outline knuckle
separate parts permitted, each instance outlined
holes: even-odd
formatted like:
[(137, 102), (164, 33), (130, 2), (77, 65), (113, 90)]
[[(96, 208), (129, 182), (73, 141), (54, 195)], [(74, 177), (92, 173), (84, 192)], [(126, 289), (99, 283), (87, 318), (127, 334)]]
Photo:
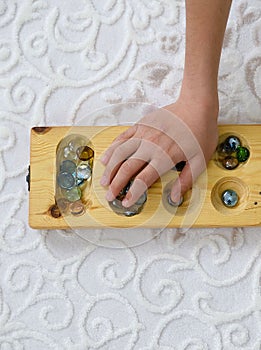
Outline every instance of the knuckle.
[(121, 171), (123, 175), (127, 175), (127, 176), (132, 174), (134, 166), (133, 165), (131, 161), (130, 160), (126, 160), (123, 164), (121, 168)]

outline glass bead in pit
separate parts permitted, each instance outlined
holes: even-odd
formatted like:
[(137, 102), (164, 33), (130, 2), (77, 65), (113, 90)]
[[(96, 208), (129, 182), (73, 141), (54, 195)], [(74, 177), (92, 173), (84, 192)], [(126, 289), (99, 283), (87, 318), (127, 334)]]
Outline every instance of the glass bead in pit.
[(245, 147), (238, 147), (237, 151), (236, 152), (237, 158), (239, 162), (243, 162), (247, 161), (247, 158), (248, 160), (250, 154), (249, 150)]
[(232, 170), (236, 168), (239, 164), (239, 162), (236, 157), (230, 156), (228, 156), (224, 158), (222, 162), (223, 167), (228, 170)]
[(84, 214), (85, 213), (85, 209), (84, 204), (80, 201), (82, 200), (78, 200), (70, 204), (69, 209), (71, 214), (75, 216), (79, 216)]
[(92, 174), (92, 170), (88, 163), (83, 163), (77, 166), (76, 175), (78, 179), (88, 180), (91, 176)]
[(224, 157), (230, 154), (231, 152), (230, 147), (227, 143), (226, 145), (225, 142), (223, 142), (219, 144), (217, 148), (217, 152), (219, 156)]
[(61, 163), (60, 167), (60, 171), (63, 172), (67, 172), (72, 174), (74, 173), (76, 169), (76, 165), (75, 162), (74, 162), (70, 160), (65, 160)]
[(79, 136), (75, 136), (68, 144), (68, 149), (69, 147), (70, 151), (76, 153), (77, 149), (81, 147), (86, 145), (86, 139), (83, 137)]
[(139, 199), (130, 207), (127, 208), (122, 205), (122, 201), (125, 197), (133, 181), (131, 180), (120, 192), (118, 196), (112, 201), (108, 202), (113, 211), (117, 214), (129, 217), (139, 214), (143, 208), (145, 203), (147, 200), (147, 193), (145, 192), (141, 195)]
[(57, 205), (62, 213), (66, 213), (68, 209), (70, 203), (67, 199), (63, 198), (59, 198), (57, 201)]
[(66, 189), (71, 189), (75, 186), (76, 182), (75, 181), (75, 177), (71, 174), (67, 172), (60, 172), (57, 179), (58, 184), (61, 188)]
[(235, 152), (238, 147), (241, 146), (241, 142), (240, 142), (239, 138), (233, 135), (232, 135), (228, 137), (227, 137), (225, 141), (224, 142), (225, 147), (228, 151), (228, 153), (230, 153)]
[(93, 149), (88, 146), (81, 146), (83, 147), (79, 147), (76, 152), (79, 159), (83, 161), (86, 161), (91, 159), (92, 157), (93, 159), (94, 153)]
[(69, 160), (76, 160), (77, 158), (77, 157), (76, 153), (71, 151), (67, 145), (63, 150), (63, 154), (64, 158), (68, 159)]
[(65, 197), (67, 199), (71, 202), (75, 202), (81, 198), (81, 191), (79, 187), (75, 187), (70, 190), (65, 190), (64, 189), (63, 194)]
[(221, 198), (224, 205), (228, 207), (235, 207), (237, 204), (239, 199), (237, 194), (234, 190), (228, 189), (222, 193), (222, 194)]

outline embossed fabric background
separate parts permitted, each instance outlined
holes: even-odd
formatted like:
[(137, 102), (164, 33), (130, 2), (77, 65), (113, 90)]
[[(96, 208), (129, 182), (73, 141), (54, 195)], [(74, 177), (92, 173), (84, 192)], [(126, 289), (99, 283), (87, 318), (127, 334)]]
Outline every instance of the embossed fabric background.
[[(28, 196), (25, 177), (29, 159), (29, 130), (32, 125), (71, 125), (98, 108), (122, 102), (139, 101), (161, 106), (175, 101), (180, 88), (184, 56), (184, 31), (185, 17), (183, 0), (66, 0), (0, 0), (0, 255), (0, 350), (78, 349), (193, 350), (231, 350), (236, 349), (261, 350), (261, 228), (190, 229), (186, 234), (174, 229), (167, 229), (145, 244), (133, 248), (115, 249), (97, 246), (87, 242), (71, 232), (31, 230), (28, 226)], [(234, 0), (225, 37), (219, 76), (220, 116), (219, 121), (223, 123), (261, 123), (261, 0)], [(90, 118), (89, 125), (114, 125), (122, 122), (115, 116)], [(113, 231), (95, 230), (93, 234), (108, 244), (118, 240)]]

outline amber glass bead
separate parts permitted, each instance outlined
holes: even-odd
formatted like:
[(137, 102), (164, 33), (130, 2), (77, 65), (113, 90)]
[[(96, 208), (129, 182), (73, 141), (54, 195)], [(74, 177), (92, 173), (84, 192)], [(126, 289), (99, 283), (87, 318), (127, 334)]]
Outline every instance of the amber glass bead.
[(93, 149), (88, 146), (82, 146), (78, 148), (76, 152), (79, 159), (83, 161), (86, 161), (92, 159), (94, 155), (94, 153)]

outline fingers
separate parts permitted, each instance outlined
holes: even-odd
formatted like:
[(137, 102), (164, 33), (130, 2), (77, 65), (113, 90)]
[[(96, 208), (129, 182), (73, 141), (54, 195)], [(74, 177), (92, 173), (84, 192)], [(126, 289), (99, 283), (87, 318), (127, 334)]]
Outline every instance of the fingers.
[(126, 196), (122, 202), (123, 206), (128, 207), (132, 206), (140, 197), (147, 189), (149, 187), (159, 178), (159, 175), (156, 169), (150, 164), (148, 164), (139, 174), (135, 179), (128, 192)]
[(193, 184), (201, 173), (204, 171), (205, 167), (205, 162), (201, 161), (200, 157), (196, 157), (194, 158), (188, 162), (186, 164), (176, 181), (174, 183), (171, 190), (171, 200), (175, 203), (179, 203), (182, 196), (190, 189), (191, 189)]
[[(143, 160), (134, 158), (130, 158), (124, 162), (113, 179), (111, 183), (108, 191), (106, 195), (106, 199), (111, 202), (127, 184), (132, 177), (139, 171), (143, 168), (142, 167), (147, 163)], [(141, 192), (139, 196), (142, 194)]]
[(123, 162), (132, 155), (136, 151), (139, 146), (140, 142), (140, 140), (136, 138), (131, 138), (133, 139), (130, 139), (125, 142), (124, 141), (117, 147), (113, 150), (111, 154), (104, 172), (100, 182), (102, 186), (108, 186), (111, 181), (119, 169), (122, 163)]
[(127, 140), (131, 138), (135, 134), (137, 127), (137, 125), (133, 125), (132, 127), (128, 128), (125, 132), (121, 133), (118, 137), (116, 137), (110, 146), (103, 154), (100, 159), (101, 162), (105, 165), (107, 164), (115, 150), (123, 143)]

